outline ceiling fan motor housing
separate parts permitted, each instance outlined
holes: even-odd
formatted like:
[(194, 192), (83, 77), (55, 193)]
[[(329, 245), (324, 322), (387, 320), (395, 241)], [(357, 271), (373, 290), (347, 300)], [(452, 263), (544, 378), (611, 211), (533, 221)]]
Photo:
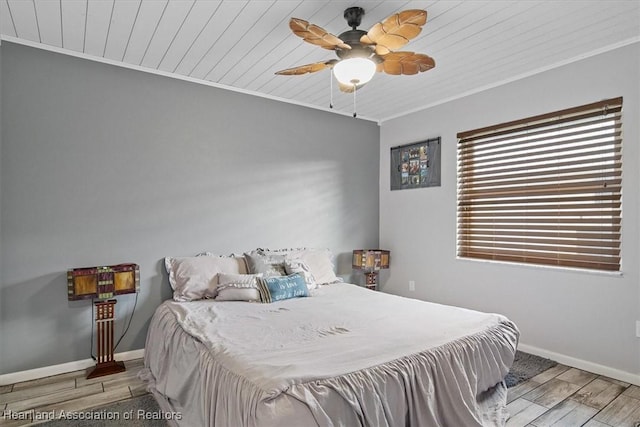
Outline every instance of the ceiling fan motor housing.
[(352, 48), (350, 49), (336, 49), (337, 56), (342, 59), (361, 57), (368, 58), (374, 53), (374, 47), (367, 45), (363, 45), (360, 41), (361, 37), (367, 34), (367, 32), (362, 30), (353, 29), (341, 33), (338, 37)]

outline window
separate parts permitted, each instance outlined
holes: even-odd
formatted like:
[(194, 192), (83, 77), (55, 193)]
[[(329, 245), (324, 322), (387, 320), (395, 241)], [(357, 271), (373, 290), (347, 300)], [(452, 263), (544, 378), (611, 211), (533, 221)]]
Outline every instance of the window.
[(459, 257), (614, 271), (620, 271), (622, 98), (618, 98), (458, 134), (458, 196), (457, 209), (458, 221), (457, 252)]

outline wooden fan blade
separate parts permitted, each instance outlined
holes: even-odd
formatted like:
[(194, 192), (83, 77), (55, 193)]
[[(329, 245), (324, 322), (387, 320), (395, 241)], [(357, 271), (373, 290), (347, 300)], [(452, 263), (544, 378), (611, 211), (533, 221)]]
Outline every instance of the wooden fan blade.
[(294, 34), (300, 37), (305, 41), (312, 44), (317, 45), (325, 49), (334, 50), (337, 48), (346, 49), (351, 49), (351, 46), (347, 45), (339, 38), (320, 27), (314, 24), (311, 24), (307, 21), (296, 18), (291, 18), (289, 25)]
[(376, 24), (360, 39), (361, 43), (369, 45), (376, 45), (375, 49), (378, 55), (385, 55), (402, 47), (421, 32), (422, 26), (426, 23), (427, 13), (425, 10), (412, 9), (397, 13), (390, 16), (382, 22)]
[(295, 67), (282, 70), (276, 72), (275, 74), (280, 75), (300, 75), (320, 71), (326, 68), (330, 68), (339, 61), (334, 59), (329, 61), (319, 62), (313, 63)]
[(388, 54), (383, 57), (383, 61), (377, 65), (377, 71), (392, 75), (411, 75), (430, 70), (435, 67), (435, 61), (427, 55), (423, 54), (405, 51), (393, 52)]

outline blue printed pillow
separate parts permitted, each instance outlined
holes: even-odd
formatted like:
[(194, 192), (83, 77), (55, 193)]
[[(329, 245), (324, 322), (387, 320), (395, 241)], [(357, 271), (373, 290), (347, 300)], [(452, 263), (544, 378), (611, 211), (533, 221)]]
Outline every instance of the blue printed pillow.
[(305, 280), (298, 273), (286, 276), (262, 278), (258, 278), (259, 289), (262, 303), (268, 303), (288, 299), (300, 297), (307, 297), (309, 294)]

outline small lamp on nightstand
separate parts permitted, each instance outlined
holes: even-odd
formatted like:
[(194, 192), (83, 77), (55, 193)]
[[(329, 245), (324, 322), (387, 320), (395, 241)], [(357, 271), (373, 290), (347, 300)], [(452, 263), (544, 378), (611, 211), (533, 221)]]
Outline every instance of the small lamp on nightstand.
[(108, 266), (69, 269), (67, 273), (67, 295), (69, 301), (88, 299), (98, 299), (94, 303), (96, 311), (95, 319), (97, 330), (97, 349), (96, 366), (88, 373), (87, 378), (93, 378), (125, 371), (124, 362), (114, 360), (114, 334), (115, 306), (117, 300), (111, 298), (116, 295), (138, 293), (140, 289), (140, 273), (138, 264), (130, 263)]
[(377, 286), (378, 271), (381, 269), (389, 269), (390, 251), (377, 249), (359, 249), (353, 251), (353, 257), (352, 268), (363, 271), (366, 277), (366, 288), (375, 290)]

